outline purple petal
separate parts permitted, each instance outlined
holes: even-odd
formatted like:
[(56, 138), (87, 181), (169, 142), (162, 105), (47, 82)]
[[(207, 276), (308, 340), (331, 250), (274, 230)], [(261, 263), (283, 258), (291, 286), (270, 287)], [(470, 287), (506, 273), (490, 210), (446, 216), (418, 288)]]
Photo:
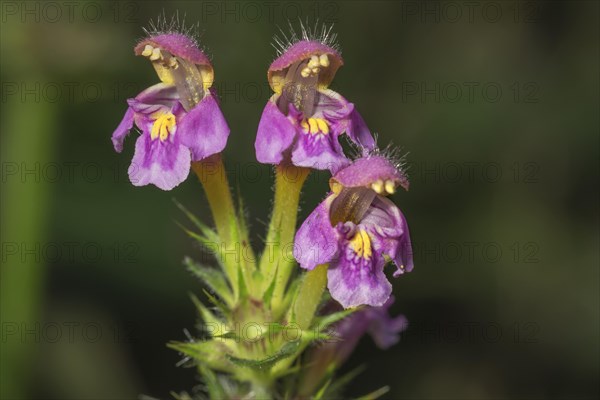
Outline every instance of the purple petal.
[(307, 40), (300, 40), (288, 47), (270, 66), (268, 72), (268, 80), (272, 89), (277, 92), (281, 90), (280, 80), (275, 79), (276, 75), (280, 79), (286, 75), (286, 69), (296, 63), (309, 58), (314, 55), (328, 54), (330, 63), (329, 67), (322, 69), (318, 76), (320, 84), (327, 86), (331, 83), (337, 71), (343, 64), (343, 60), (339, 52), (323, 43), (317, 41)]
[(411, 272), (414, 267), (413, 258), (413, 254), (409, 230), (406, 220), (403, 214), (401, 212), (402, 222), (402, 228), (403, 232), (401, 237), (399, 241), (398, 250), (396, 255), (393, 260), (398, 268), (392, 276), (397, 277), (405, 272)]
[(371, 234), (372, 242), (374, 250), (387, 255), (392, 259), (398, 268), (394, 273), (394, 277), (398, 277), (401, 274), (412, 271), (413, 267), (412, 249), (406, 219), (400, 210), (392, 201), (385, 197), (377, 196), (361, 222), (360, 225), (365, 227)]
[(344, 155), (343, 150), (336, 136), (332, 134), (314, 134), (299, 132), (297, 142), (292, 152), (292, 163), (297, 166), (306, 167), (320, 170), (333, 169), (338, 169), (349, 164), (349, 160)]
[(142, 134), (136, 142), (135, 153), (131, 164), (128, 171), (130, 179), (134, 186), (143, 186), (149, 184), (153, 184), (163, 190), (171, 190), (186, 179), (189, 173), (191, 160), (189, 148), (179, 144), (177, 140), (167, 140), (163, 142), (159, 139), (152, 140), (149, 134)]
[(181, 143), (188, 147), (192, 153), (192, 161), (198, 161), (204, 159), (211, 155), (221, 152), (226, 146), (230, 130), (217, 102), (213, 96), (209, 94), (186, 115), (181, 120), (178, 127)]
[(350, 115), (350, 122), (346, 132), (351, 139), (365, 149), (371, 150), (376, 147), (376, 143), (362, 116), (358, 112), (355, 108)]
[(328, 288), (332, 297), (336, 300), (345, 308), (355, 307), (361, 305), (382, 306), (388, 299), (392, 291), (392, 287), (383, 272), (384, 261), (382, 257), (374, 253), (369, 260), (364, 259), (360, 260), (352, 260), (350, 252), (355, 252), (348, 246), (343, 250), (347, 253), (339, 256), (339, 260), (335, 265), (331, 265), (328, 271)]
[(292, 144), (296, 134), (296, 129), (290, 120), (282, 113), (278, 109), (275, 102), (278, 96), (274, 95), (267, 103), (260, 120), (255, 144), (256, 156), (258, 161), (262, 163), (278, 164), (284, 159), (284, 154)]
[(195, 64), (211, 66), (210, 61), (206, 55), (198, 48), (198, 44), (190, 37), (180, 33), (176, 33), (159, 34), (142, 39), (136, 46), (134, 50), (136, 55), (141, 55), (146, 45), (150, 45), (154, 47), (159, 47), (166, 50), (175, 56), (180, 57)]
[(376, 143), (364, 120), (356, 110), (354, 104), (350, 103), (342, 96), (333, 90), (327, 89), (319, 92), (318, 102), (316, 108), (316, 113), (321, 114), (329, 123), (333, 132), (337, 135), (346, 133), (351, 140), (358, 145), (370, 150), (376, 147)]
[(327, 54), (333, 56), (336, 62), (342, 65), (343, 61), (341, 55), (334, 49), (322, 43), (315, 41), (309, 41), (303, 40), (295, 43), (286, 50), (282, 55), (272, 62), (269, 68), (270, 71), (277, 70), (281, 70), (288, 67), (295, 62), (308, 58), (314, 54)]
[(404, 173), (400, 170), (386, 158), (381, 156), (368, 156), (356, 160), (350, 165), (336, 172), (333, 177), (335, 180), (344, 186), (349, 187), (364, 186), (368, 187), (374, 182), (378, 180), (386, 181), (390, 180), (399, 184), (406, 189), (408, 189), (408, 180)]
[(141, 114), (145, 116), (148, 116), (158, 111), (166, 111), (171, 109), (178, 103), (179, 97), (175, 86), (163, 83), (159, 83), (148, 88), (138, 94), (135, 98), (126, 100), (130, 107), (134, 110), (136, 114)]
[(394, 298), (392, 295), (389, 300), (381, 307), (368, 307), (364, 309), (365, 318), (368, 320), (367, 331), (371, 336), (376, 344), (379, 348), (386, 349), (397, 343), (400, 339), (399, 334), (408, 327), (408, 320), (403, 314), (393, 318), (388, 315), (389, 307), (394, 303)]
[(293, 252), (294, 256), (302, 268), (313, 270), (317, 265), (328, 263), (336, 254), (338, 250), (337, 233), (335, 229), (329, 224), (328, 208), (327, 203), (331, 201), (331, 196), (320, 203), (316, 208), (308, 217), (296, 233)]
[(379, 236), (387, 238), (392, 238), (396, 239), (402, 235), (404, 231), (402, 225), (404, 221), (404, 217), (399, 209), (389, 198), (381, 196), (376, 196), (371, 204), (371, 206), (364, 216), (360, 223), (360, 224), (375, 232)]
[(112, 141), (115, 151), (119, 153), (123, 150), (123, 143), (125, 138), (128, 134), (133, 126), (134, 120), (134, 112), (132, 108), (128, 108), (122, 120), (112, 135)]

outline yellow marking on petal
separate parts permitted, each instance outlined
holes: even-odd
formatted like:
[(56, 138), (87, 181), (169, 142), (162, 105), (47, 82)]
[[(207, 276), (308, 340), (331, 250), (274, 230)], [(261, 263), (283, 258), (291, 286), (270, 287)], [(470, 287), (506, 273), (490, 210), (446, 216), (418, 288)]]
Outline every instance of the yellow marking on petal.
[(152, 127), (151, 132), (151, 139), (155, 140), (158, 136), (162, 142), (168, 139), (170, 133), (173, 132), (174, 128), (176, 125), (176, 119), (174, 115), (170, 112), (161, 113), (155, 121)]
[(370, 259), (372, 255), (372, 250), (371, 241), (369, 236), (367, 232), (363, 230), (360, 230), (361, 237), (362, 237), (364, 249), (363, 247), (364, 254), (363, 255), (365, 259)]
[(365, 259), (370, 259), (372, 255), (372, 251), (371, 240), (368, 234), (365, 230), (359, 229), (355, 235), (350, 241), (350, 245), (356, 254), (358, 256)]
[(315, 118), (309, 118), (308, 121), (308, 123), (310, 127), (310, 132), (311, 134), (315, 134), (318, 133), (319, 130), (317, 122)]
[(384, 188), (384, 184), (382, 180), (377, 180), (377, 181), (371, 184), (371, 187), (376, 193), (381, 194), (383, 193)]
[(324, 67), (328, 67), (330, 64), (330, 62), (327, 54), (321, 54), (319, 58), (320, 65)]
[(306, 119), (303, 119), (301, 122), (301, 126), (305, 132), (306, 131), (308, 134), (309, 130), (309, 125)]
[(385, 183), (385, 191), (389, 194), (394, 194), (396, 188), (394, 182), (390, 180), (387, 180)]
[(147, 57), (151, 55), (153, 51), (154, 48), (150, 45), (146, 45), (142, 53), (142, 56)]
[(321, 118), (315, 118), (316, 121), (319, 129), (322, 133), (327, 134), (329, 133), (329, 127), (326, 120)]

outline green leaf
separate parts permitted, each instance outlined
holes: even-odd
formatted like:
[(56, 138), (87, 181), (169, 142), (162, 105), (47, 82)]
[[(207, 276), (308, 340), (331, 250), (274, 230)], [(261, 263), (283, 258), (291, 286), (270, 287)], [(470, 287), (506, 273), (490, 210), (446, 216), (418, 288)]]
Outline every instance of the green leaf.
[(345, 318), (361, 308), (356, 308), (348, 309), (340, 311), (317, 318), (314, 325), (317, 330), (322, 330), (339, 321)]
[(233, 304), (233, 295), (224, 275), (221, 271), (211, 267), (204, 266), (195, 262), (190, 257), (185, 257), (183, 263), (191, 273), (203, 281), (206, 285), (229, 305)]
[[(175, 400), (192, 400), (192, 397), (187, 393), (186, 392), (178, 393), (171, 391), (170, 394)], [(151, 398), (142, 397), (141, 396), (140, 400), (148, 400)], [(156, 399), (152, 398), (152, 400), (159, 400), (157, 399)]]
[(387, 393), (390, 389), (390, 387), (389, 386), (385, 386), (366, 395), (360, 397), (355, 400), (374, 400), (382, 396)]
[(239, 291), (238, 293), (239, 299), (246, 299), (248, 296), (248, 292), (244, 276), (243, 277), (242, 266), (240, 263), (238, 266), (238, 287)]
[[(243, 198), (238, 194), (238, 218), (240, 237), (243, 239), (248, 239), (249, 233)], [(237, 192), (240, 193), (239, 186)]]
[(173, 199), (173, 201), (176, 205), (188, 218), (195, 226), (199, 228), (201, 232), (203, 232), (207, 230), (211, 230), (209, 226), (203, 223), (191, 212), (175, 199)]
[(224, 318), (228, 319), (231, 315), (231, 311), (229, 307), (217, 298), (210, 293), (204, 289), (203, 288), (203, 292), (208, 299), (210, 303), (216, 307), (223, 316)]
[[(333, 383), (328, 387), (327, 394), (330, 396), (341, 391), (345, 385), (346, 385), (364, 371), (366, 368), (363, 364), (353, 369), (348, 373), (333, 381)], [(336, 370), (335, 365), (331, 365), (328, 372), (330, 377), (334, 374)]]
[(222, 327), (223, 325), (222, 321), (202, 304), (197, 297), (192, 294), (190, 296), (192, 301), (196, 307), (203, 320), (207, 324), (214, 324), (215, 326)]
[(207, 389), (210, 399), (222, 399), (227, 398), (227, 396), (215, 373), (209, 368), (204, 365), (199, 366), (199, 371), (202, 377)]
[(206, 355), (210, 354), (210, 352), (214, 350), (214, 343), (211, 339), (207, 341), (181, 342), (168, 342), (166, 346), (181, 353), (186, 356), (194, 358), (201, 358)]
[(300, 341), (293, 341), (285, 344), (279, 351), (272, 355), (260, 360), (241, 359), (227, 354), (227, 358), (234, 364), (238, 366), (249, 368), (259, 369), (260, 370), (269, 369), (278, 362), (295, 354), (300, 347)]
[(331, 379), (328, 379), (325, 383), (319, 390), (314, 397), (314, 400), (322, 400), (327, 391), (328, 388), (331, 383)]
[(264, 304), (270, 308), (270, 305), (274, 290), (276, 281), (276, 272), (275, 275), (272, 280), (269, 286), (263, 295), (263, 300)]

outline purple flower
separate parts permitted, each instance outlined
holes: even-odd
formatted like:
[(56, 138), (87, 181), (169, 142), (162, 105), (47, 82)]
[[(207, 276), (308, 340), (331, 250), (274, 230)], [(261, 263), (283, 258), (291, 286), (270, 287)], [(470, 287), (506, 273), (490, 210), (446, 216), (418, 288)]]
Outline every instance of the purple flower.
[[(408, 326), (408, 321), (404, 315), (389, 317), (389, 309), (394, 302), (393, 295), (382, 307), (363, 307), (339, 322), (332, 327), (333, 339), (314, 349), (309, 354), (307, 364), (311, 366), (302, 378), (301, 386), (306, 394), (312, 393), (318, 385), (323, 384), (324, 379), (332, 366), (336, 368), (343, 364), (350, 356), (363, 336), (368, 333), (380, 349), (388, 349), (400, 340), (400, 335)], [(340, 306), (336, 304), (330, 303), (325, 306), (328, 312), (334, 312)]]
[(285, 160), (297, 166), (319, 169), (330, 169), (334, 171), (348, 163), (338, 139), (344, 132), (354, 142), (370, 150), (375, 146), (375, 142), (363, 119), (355, 109), (354, 105), (337, 93), (328, 88), (343, 60), (334, 42), (336, 36), (331, 34), (331, 29), (323, 27), (319, 33), (316, 29), (307, 31), (304, 27), (301, 40), (294, 32), (291, 38), (282, 40), (276, 39), (280, 49), (280, 56), (271, 65), (268, 72), (269, 84), (275, 93), (266, 105), (259, 124), (255, 146), (258, 161), (264, 163), (278, 164)]
[(399, 168), (385, 156), (376, 152), (358, 159), (335, 174), (330, 181), (332, 192), (307, 218), (296, 234), (294, 250), (294, 256), (302, 268), (312, 269), (321, 264), (329, 264), (328, 277), (328, 288), (333, 298), (346, 308), (362, 305), (381, 306), (390, 298), (392, 288), (383, 271), (388, 259), (394, 262), (398, 268), (394, 275), (396, 277), (413, 269), (412, 251), (407, 223), (401, 211), (385, 195), (393, 193), (398, 185), (408, 189), (408, 180)]
[(136, 54), (149, 58), (162, 82), (148, 88), (132, 99), (127, 100), (129, 106), (122, 121), (112, 135), (113, 146), (118, 153), (123, 150), (123, 141), (135, 124), (141, 133), (136, 142), (135, 151), (128, 173), (131, 181), (136, 187), (152, 184), (164, 190), (170, 190), (185, 180), (189, 173), (191, 161), (199, 161), (222, 151), (226, 144), (229, 133), (229, 128), (211, 91), (214, 73), (210, 62), (191, 37), (175, 32), (151, 34), (138, 43), (134, 50)]
[(367, 333), (371, 336), (377, 346), (382, 349), (388, 349), (400, 340), (399, 334), (407, 328), (408, 322), (404, 314), (393, 318), (389, 316), (389, 309), (394, 302), (394, 297), (392, 296), (380, 307), (364, 307), (341, 321), (334, 327), (335, 335), (337, 341), (326, 345), (334, 348), (338, 365), (342, 363), (348, 358), (355, 348), (361, 338)]

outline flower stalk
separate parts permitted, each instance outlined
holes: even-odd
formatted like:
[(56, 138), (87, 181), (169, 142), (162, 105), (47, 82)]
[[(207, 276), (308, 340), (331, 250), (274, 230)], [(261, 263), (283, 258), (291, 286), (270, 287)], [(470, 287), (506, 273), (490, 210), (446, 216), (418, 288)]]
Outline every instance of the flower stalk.
[[(225, 168), (221, 154), (215, 154), (201, 161), (193, 162), (191, 167), (203, 186), (220, 241), (220, 243), (213, 244), (222, 248), (227, 255), (230, 250), (235, 249), (238, 233), (238, 225), (235, 208)], [(233, 260), (229, 257), (225, 257), (223, 263), (226, 267), (226, 274), (237, 294), (238, 285), (238, 273), (237, 269), (239, 257), (235, 256)]]
[(265, 249), (260, 261), (260, 270), (264, 276), (265, 290), (275, 280), (272, 299), (272, 309), (277, 311), (281, 304), (284, 290), (287, 286), (294, 263), (292, 251), (297, 219), (299, 200), (302, 188), (311, 169), (290, 165), (280, 164), (275, 167), (275, 197), (272, 215), (268, 230)]
[(319, 306), (327, 283), (327, 274), (328, 264), (323, 264), (310, 271), (307, 272), (301, 284), (293, 309), (293, 313), (295, 317), (295, 321), (301, 329), (305, 330), (309, 329)]

